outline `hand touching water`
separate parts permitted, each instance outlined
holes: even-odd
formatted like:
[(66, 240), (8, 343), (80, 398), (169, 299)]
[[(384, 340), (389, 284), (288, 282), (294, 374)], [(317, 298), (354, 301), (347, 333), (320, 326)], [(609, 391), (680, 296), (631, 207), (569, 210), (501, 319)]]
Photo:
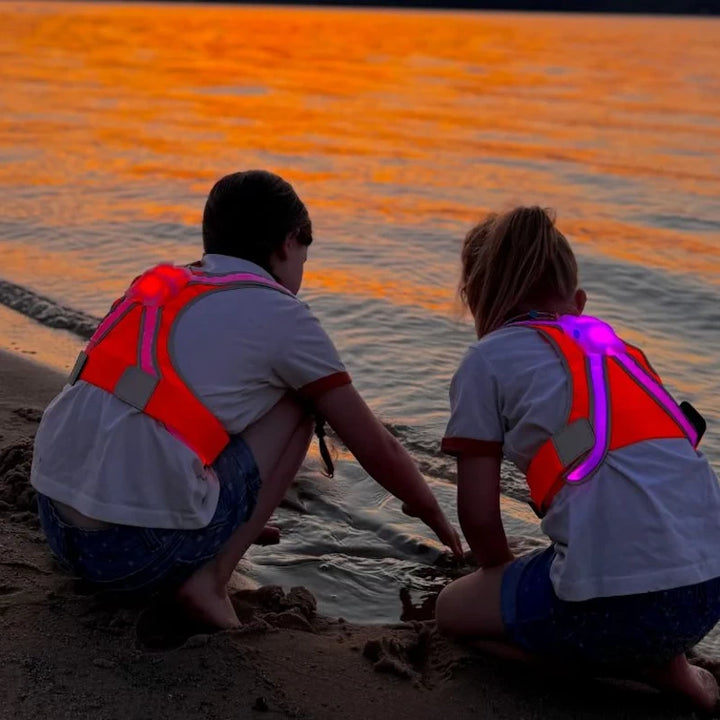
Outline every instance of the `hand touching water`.
[(406, 503), (402, 504), (402, 512), (410, 517), (416, 517), (423, 521), (436, 535), (440, 541), (452, 551), (455, 557), (462, 558), (463, 554), (462, 544), (458, 533), (453, 527), (436, 501), (432, 505), (426, 508), (412, 508)]
[(317, 410), (325, 417), (339, 437), (369, 475), (385, 489), (403, 502), (411, 510), (408, 514), (421, 519), (456, 556), (460, 557), (462, 553), (460, 538), (445, 516), (416, 464), (408, 453), (375, 416), (354, 387), (349, 384), (327, 391), (316, 402)]

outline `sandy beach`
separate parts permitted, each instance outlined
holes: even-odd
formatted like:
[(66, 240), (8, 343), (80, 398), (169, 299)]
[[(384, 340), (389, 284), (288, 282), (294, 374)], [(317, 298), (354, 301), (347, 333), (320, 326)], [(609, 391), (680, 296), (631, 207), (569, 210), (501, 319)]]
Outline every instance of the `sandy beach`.
[(15, 718), (222, 718), (253, 717), (343, 719), (390, 717), (399, 720), (442, 718), (670, 718), (693, 717), (681, 706), (651, 690), (618, 681), (578, 679), (561, 673), (547, 674), (506, 661), (489, 658), (440, 637), (431, 622), (357, 626), (338, 618), (318, 617), (314, 598), (307, 590), (273, 586), (250, 590), (239, 576), (233, 600), (244, 625), (237, 631), (208, 634), (205, 628), (191, 627), (167, 607), (131, 607), (92, 594), (55, 565), (40, 533), (28, 480), (33, 434), (45, 405), (62, 385), (63, 377), (18, 356), (0, 353), (0, 628), (0, 683), (5, 692), (0, 717)]

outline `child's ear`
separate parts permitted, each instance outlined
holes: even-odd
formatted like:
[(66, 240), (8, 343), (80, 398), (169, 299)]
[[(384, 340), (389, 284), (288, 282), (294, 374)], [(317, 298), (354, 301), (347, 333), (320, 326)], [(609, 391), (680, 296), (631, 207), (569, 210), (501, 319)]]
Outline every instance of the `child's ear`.
[(297, 233), (294, 231), (287, 234), (281, 246), (278, 247), (276, 251), (280, 260), (284, 261), (287, 257), (289, 252), (292, 245), (297, 243)]
[(287, 259), (289, 246), (292, 241), (292, 234), (288, 234), (281, 245), (277, 247), (275, 251), (279, 260), (283, 261)]
[(579, 288), (575, 293), (574, 298), (574, 302), (578, 312), (578, 314), (582, 314), (587, 300), (587, 295), (583, 288)]

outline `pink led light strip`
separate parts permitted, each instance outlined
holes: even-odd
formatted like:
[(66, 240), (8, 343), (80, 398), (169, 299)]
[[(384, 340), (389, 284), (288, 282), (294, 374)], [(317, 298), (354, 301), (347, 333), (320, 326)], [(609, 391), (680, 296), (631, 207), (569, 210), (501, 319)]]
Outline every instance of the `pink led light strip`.
[(154, 350), (159, 314), (159, 307), (155, 306), (147, 306), (143, 308), (143, 329), (141, 341), (140, 366), (143, 371), (151, 375), (156, 375), (156, 371), (153, 360), (153, 348)]
[(136, 301), (126, 298), (124, 298), (113, 311), (108, 314), (99, 325), (90, 340), (86, 349), (86, 352), (92, 349), (105, 335), (111, 326), (123, 315), (127, 312)]
[[(105, 335), (111, 326), (115, 324), (135, 303), (142, 302), (146, 312), (141, 351), (141, 366), (144, 371), (154, 374), (152, 358), (152, 341), (157, 325), (158, 307), (149, 302), (145, 302), (139, 293), (132, 293), (132, 287), (126, 296), (102, 321), (89, 341), (87, 350), (92, 349)], [(288, 292), (283, 286), (273, 280), (250, 273), (238, 273), (220, 276), (206, 276), (187, 272), (196, 282), (213, 285), (221, 285), (242, 282), (250, 282), (262, 284)]]
[[(159, 306), (151, 303), (143, 304), (144, 322), (141, 342), (140, 365), (142, 370), (152, 375), (156, 375), (153, 359), (153, 352), (159, 316)], [(193, 273), (196, 281), (203, 284), (218, 285), (223, 285), (241, 282), (250, 282), (263, 284), (275, 288), (283, 288), (278, 283), (258, 275), (247, 273), (238, 273), (220, 276), (205, 276)]]

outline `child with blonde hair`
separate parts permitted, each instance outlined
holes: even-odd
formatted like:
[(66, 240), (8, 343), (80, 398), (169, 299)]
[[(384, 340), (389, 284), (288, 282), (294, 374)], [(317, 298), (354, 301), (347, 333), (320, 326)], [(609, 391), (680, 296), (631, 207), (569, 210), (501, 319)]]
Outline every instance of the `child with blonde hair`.
[[(491, 215), (467, 234), (462, 251), (461, 297), (474, 317), (478, 340), (466, 353), (450, 385), (451, 413), (442, 450), (457, 457), (458, 513), (464, 535), (481, 569), (449, 584), (437, 598), (436, 617), (441, 631), (490, 646), (503, 652), (634, 676), (657, 688), (683, 695), (700, 709), (711, 710), (718, 701), (718, 687), (711, 673), (689, 664), (685, 653), (711, 630), (720, 617), (720, 485), (707, 459), (696, 449), (705, 423), (690, 405), (675, 403), (640, 350), (622, 341), (607, 323), (583, 314), (587, 294), (578, 286), (577, 265), (571, 247), (547, 211), (537, 207), (520, 207), (502, 215)], [(546, 549), (517, 558), (510, 552), (500, 513), (500, 472), (503, 456), (525, 474), (533, 503), (551, 543)]]

